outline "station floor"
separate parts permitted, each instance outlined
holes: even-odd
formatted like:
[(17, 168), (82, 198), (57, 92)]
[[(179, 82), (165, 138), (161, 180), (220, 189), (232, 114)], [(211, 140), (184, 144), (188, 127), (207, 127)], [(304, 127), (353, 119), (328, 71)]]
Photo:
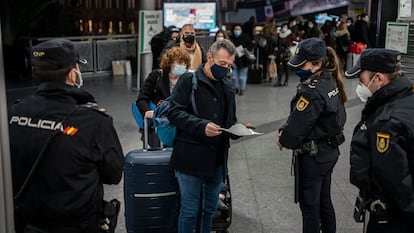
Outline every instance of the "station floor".
[[(295, 92), (299, 79), (292, 73), (288, 86), (275, 87), (269, 82), (247, 85), (244, 95), (236, 95), (237, 109), (237, 115), (239, 122), (253, 124), (257, 131), (265, 134), (258, 136), (251, 136), (232, 141), (229, 158), (229, 171), (233, 205), (233, 217), (229, 232), (234, 233), (294, 233), (302, 232), (302, 221), (299, 206), (293, 202), (293, 183), (294, 179), (291, 175), (291, 151), (285, 149), (281, 151), (277, 149), (275, 142), (276, 130), (288, 117), (290, 101)], [(137, 127), (131, 113), (131, 104), (137, 96), (136, 86), (136, 76), (114, 76), (106, 74), (85, 78), (84, 89), (94, 95), (100, 106), (106, 109), (107, 113), (113, 116), (115, 126), (125, 154), (129, 151), (142, 147)], [(353, 129), (359, 119), (363, 105), (355, 95), (355, 89), (358, 83), (356, 79), (350, 80), (344, 79), (349, 101), (346, 103), (347, 115), (347, 120), (344, 131), (347, 141), (340, 147), (341, 155), (334, 169), (331, 189), (336, 215), (338, 233), (357, 233), (362, 232), (362, 224), (355, 223), (352, 216), (357, 189), (349, 183), (349, 145)], [(25, 85), (7, 82), (8, 107), (16, 98), (20, 98), (35, 92), (36, 83), (29, 81)], [(105, 186), (105, 199), (116, 198), (123, 201), (123, 180), (119, 185)], [(124, 210), (122, 205), (118, 221), (117, 233), (126, 233)]]

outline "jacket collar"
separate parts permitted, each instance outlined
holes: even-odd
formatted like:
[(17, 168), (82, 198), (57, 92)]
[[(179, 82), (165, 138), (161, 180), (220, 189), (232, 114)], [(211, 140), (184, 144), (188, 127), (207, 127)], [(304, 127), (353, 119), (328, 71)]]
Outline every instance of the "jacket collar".
[(95, 103), (94, 97), (92, 95), (85, 91), (76, 87), (68, 85), (64, 83), (60, 82), (44, 82), (40, 84), (40, 85), (35, 95), (43, 96), (60, 99), (64, 102), (71, 102), (79, 105), (92, 102)]
[(376, 110), (380, 106), (385, 104), (385, 103), (394, 101), (395, 99), (399, 99), (409, 95), (413, 94), (413, 86), (411, 82), (405, 77), (401, 77), (392, 81), (388, 84), (376, 91), (371, 98), (369, 98), (363, 111), (363, 115), (368, 114)]

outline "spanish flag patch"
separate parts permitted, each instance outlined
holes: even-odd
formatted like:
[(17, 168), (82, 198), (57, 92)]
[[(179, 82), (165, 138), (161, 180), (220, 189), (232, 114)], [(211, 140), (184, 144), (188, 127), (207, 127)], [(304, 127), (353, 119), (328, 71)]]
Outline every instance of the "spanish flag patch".
[(377, 135), (376, 140), (376, 145), (378, 152), (383, 153), (387, 151), (389, 147), (390, 137), (390, 135), (389, 134), (377, 132), (376, 135)]
[(299, 111), (302, 111), (306, 109), (310, 102), (311, 101), (309, 101), (305, 98), (302, 96), (301, 96), (296, 105), (296, 109)]

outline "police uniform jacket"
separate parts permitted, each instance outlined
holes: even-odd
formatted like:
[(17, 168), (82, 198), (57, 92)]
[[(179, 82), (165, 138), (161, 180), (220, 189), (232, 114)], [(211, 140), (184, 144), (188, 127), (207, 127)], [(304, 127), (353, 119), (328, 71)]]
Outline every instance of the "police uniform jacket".
[[(22, 199), (23, 213), (31, 224), (39, 226), (69, 226), (90, 228), (87, 232), (93, 232), (97, 227), (96, 218), (102, 207), (103, 193), (103, 184), (117, 184), (121, 180), (124, 156), (111, 117), (104, 113), (92, 107), (80, 107), (73, 111), (77, 106), (88, 103), (92, 106), (95, 101), (91, 95), (81, 89), (57, 82), (45, 82), (40, 85), (36, 94), (26, 98), (13, 105), (9, 120), (10, 142), (14, 195), (19, 190), (27, 176), (42, 147), (54, 130), (59, 130), (58, 134), (51, 141)], [(66, 117), (63, 123), (59, 122)]]
[(173, 168), (191, 175), (211, 176), (214, 175), (216, 164), (216, 157), (218, 140), (223, 140), (223, 152), (224, 168), (226, 168), (229, 144), (229, 135), (224, 133), (216, 137), (207, 137), (205, 134), (205, 127), (210, 122), (218, 123), (221, 119), (218, 119), (220, 109), (220, 105), (219, 101), (225, 101), (225, 110), (224, 125), (219, 125), (226, 129), (236, 123), (236, 110), (234, 94), (230, 81), (226, 78), (222, 80), (224, 92), (224, 99), (220, 99), (218, 94), (212, 84), (212, 82), (204, 73), (203, 69), (204, 64), (196, 71), (197, 83), (197, 88), (195, 91), (195, 102), (198, 115), (194, 113), (191, 102), (192, 80), (192, 74), (188, 73), (181, 76), (171, 96), (171, 107), (168, 116), (170, 122), (177, 127), (177, 135), (174, 144), (174, 148), (172, 153), (171, 164)]
[(351, 170), (350, 174), (351, 182), (355, 185), (362, 191), (368, 194), (368, 199), (374, 199), (379, 198), (386, 202), (399, 212), (408, 213), (414, 217), (414, 185), (413, 181), (414, 167), (414, 124), (413, 120), (414, 112), (414, 96), (411, 82), (406, 77), (400, 77), (377, 91), (368, 101), (362, 112), (362, 118), (355, 128), (351, 144)]
[(333, 78), (329, 72), (322, 72), (319, 78), (311, 79), (299, 84), (296, 96), (291, 100), (291, 112), (285, 124), (279, 129), (283, 131), (279, 142), (285, 147), (289, 149), (297, 149), (303, 144), (313, 140), (318, 144), (318, 154), (315, 159), (320, 162), (336, 161), (339, 154), (338, 146), (330, 143), (330, 139), (341, 133), (346, 119), (346, 115), (344, 106), (341, 102), (338, 89)]
[(156, 105), (162, 100), (164, 100), (170, 96), (170, 90), (169, 79), (168, 74), (164, 73), (161, 69), (156, 69), (149, 74), (144, 83), (140, 91), (138, 98), (136, 102), (138, 108), (141, 114), (144, 116), (146, 111), (155, 110), (150, 108), (149, 100), (151, 101)]

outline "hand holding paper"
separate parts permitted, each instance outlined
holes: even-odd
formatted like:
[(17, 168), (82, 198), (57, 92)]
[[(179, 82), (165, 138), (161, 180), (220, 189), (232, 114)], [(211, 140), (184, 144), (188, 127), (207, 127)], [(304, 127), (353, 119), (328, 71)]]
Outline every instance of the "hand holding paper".
[(239, 123), (236, 123), (236, 124), (232, 126), (228, 129), (222, 128), (220, 128), (220, 130), (233, 134), (237, 136), (242, 136), (257, 135), (261, 135), (264, 133), (260, 133), (255, 131), (254, 130), (247, 127), (243, 124)]

